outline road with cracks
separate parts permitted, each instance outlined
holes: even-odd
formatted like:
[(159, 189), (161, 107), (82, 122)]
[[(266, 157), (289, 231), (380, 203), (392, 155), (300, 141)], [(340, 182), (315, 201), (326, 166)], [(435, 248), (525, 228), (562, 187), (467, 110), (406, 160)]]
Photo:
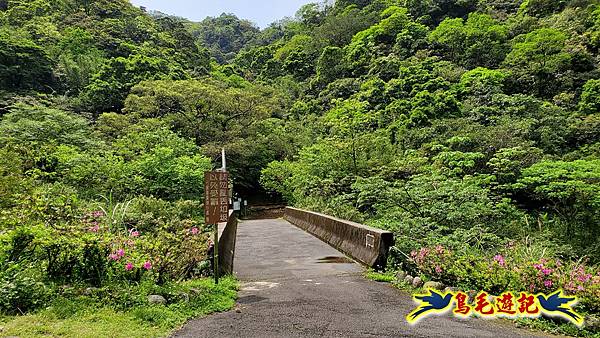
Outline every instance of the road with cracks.
[(404, 317), (416, 306), (410, 295), (386, 284), (368, 280), (363, 277), (364, 268), (323, 242), (282, 219), (244, 221), (239, 223), (235, 259), (235, 273), (241, 284), (238, 304), (234, 310), (193, 320), (187, 323), (174, 337), (508, 337), (541, 337), (545, 334), (516, 328), (512, 322), (496, 320), (472, 319), (462, 320), (446, 315), (424, 319), (414, 326), (408, 324)]

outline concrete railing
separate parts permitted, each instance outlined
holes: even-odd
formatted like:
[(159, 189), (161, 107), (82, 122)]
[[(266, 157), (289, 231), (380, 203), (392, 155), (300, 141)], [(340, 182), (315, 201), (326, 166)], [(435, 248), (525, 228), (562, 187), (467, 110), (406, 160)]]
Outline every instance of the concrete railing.
[(219, 232), (218, 255), (219, 276), (223, 276), (233, 274), (234, 261), (236, 241), (238, 220), (236, 212), (231, 211), (227, 222), (219, 223)]
[(394, 238), (391, 232), (370, 227), (357, 223), (336, 218), (322, 214), (290, 207), (286, 207), (284, 217), (287, 221), (312, 234), (345, 254), (370, 267), (382, 270), (385, 268), (390, 247), (394, 245)]

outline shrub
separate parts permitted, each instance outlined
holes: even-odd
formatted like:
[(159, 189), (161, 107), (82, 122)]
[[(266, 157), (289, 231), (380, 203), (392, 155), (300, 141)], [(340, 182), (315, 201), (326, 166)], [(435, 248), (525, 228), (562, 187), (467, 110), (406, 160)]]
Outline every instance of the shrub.
[(0, 312), (7, 314), (22, 314), (43, 307), (51, 297), (53, 291), (40, 281), (40, 277), (34, 270), (29, 267), (24, 267), (20, 265), (12, 265), (4, 271), (0, 277)]

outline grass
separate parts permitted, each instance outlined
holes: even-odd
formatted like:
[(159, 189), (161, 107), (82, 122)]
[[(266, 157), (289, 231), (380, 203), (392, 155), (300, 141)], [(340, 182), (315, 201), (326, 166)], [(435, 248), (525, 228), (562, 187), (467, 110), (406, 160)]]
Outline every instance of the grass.
[(525, 318), (513, 320), (517, 326), (522, 327), (528, 328), (533, 330), (542, 331), (554, 334), (559, 334), (568, 336), (579, 337), (589, 337), (600, 338), (600, 332), (594, 332), (584, 329), (580, 329), (573, 325), (569, 323), (562, 322), (556, 321), (549, 319), (544, 318), (534, 319), (530, 319)]
[(235, 305), (238, 285), (236, 280), (230, 277), (222, 279), (218, 286), (209, 279), (202, 279), (177, 284), (177, 292), (184, 292), (189, 295), (189, 300), (183, 298), (178, 301), (170, 302), (166, 305), (137, 305), (125, 310), (119, 310), (114, 307), (105, 305), (100, 301), (87, 297), (79, 297), (71, 299), (61, 298), (55, 300), (51, 306), (35, 313), (22, 316), (9, 316), (0, 318), (0, 336), (39, 337), (125, 337), (130, 338), (141, 337), (166, 337), (174, 330), (181, 327), (189, 319), (217, 312), (227, 311)]
[(396, 278), (394, 274), (390, 273), (384, 273), (376, 272), (372, 270), (367, 270), (364, 275), (367, 279), (379, 282), (384, 282), (389, 283), (394, 282)]

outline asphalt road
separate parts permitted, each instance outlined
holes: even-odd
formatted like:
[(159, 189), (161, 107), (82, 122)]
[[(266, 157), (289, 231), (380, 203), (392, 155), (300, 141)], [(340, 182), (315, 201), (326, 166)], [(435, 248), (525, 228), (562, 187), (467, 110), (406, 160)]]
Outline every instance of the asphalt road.
[(406, 323), (405, 317), (415, 306), (410, 295), (385, 284), (367, 280), (362, 277), (363, 268), (323, 242), (282, 219), (245, 221), (239, 223), (235, 262), (235, 273), (243, 284), (236, 310), (190, 321), (173, 337), (498, 337), (540, 337), (544, 334), (516, 328), (511, 322), (505, 321), (477, 319), (460, 320), (447, 315), (424, 319), (413, 327)]

